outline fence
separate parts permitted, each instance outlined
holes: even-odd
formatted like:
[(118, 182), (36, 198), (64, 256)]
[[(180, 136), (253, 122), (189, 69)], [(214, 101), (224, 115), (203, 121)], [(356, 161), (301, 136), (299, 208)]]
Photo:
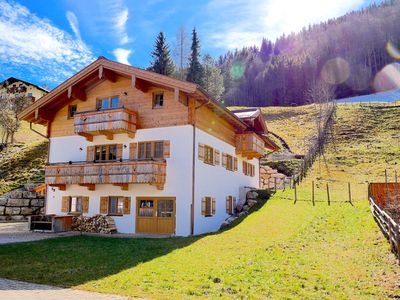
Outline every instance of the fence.
[(369, 197), (370, 206), (373, 216), (383, 233), (388, 240), (390, 244), (391, 251), (396, 254), (400, 265), (400, 226), (393, 220), (389, 214), (384, 211), (375, 201), (373, 196)]
[[(370, 183), (369, 186), (369, 196), (374, 198), (377, 204), (383, 209), (390, 206), (394, 204), (399, 204), (400, 196), (400, 186), (398, 182), (392, 183), (384, 182), (386, 183)], [(397, 180), (397, 175), (396, 178)]]

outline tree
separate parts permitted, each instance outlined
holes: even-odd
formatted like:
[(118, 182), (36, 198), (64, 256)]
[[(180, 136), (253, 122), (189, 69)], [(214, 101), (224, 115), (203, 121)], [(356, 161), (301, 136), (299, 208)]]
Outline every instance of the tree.
[(224, 91), (224, 86), (223, 82), (224, 80), (220, 68), (216, 64), (215, 60), (208, 54), (203, 57), (203, 63), (202, 68), (203, 66), (202, 79), (202, 86), (207, 93), (216, 101), (221, 101), (221, 97)]
[(191, 52), (189, 60), (189, 67), (187, 76), (186, 80), (190, 82), (192, 82), (201, 85), (202, 75), (202, 66), (199, 60), (200, 60), (200, 44), (195, 27), (192, 32), (192, 37)]
[(160, 74), (169, 76), (173, 74), (174, 70), (174, 65), (171, 58), (169, 48), (166, 42), (165, 36), (163, 32), (160, 32), (157, 37), (156, 40), (153, 52), (152, 51), (151, 55), (153, 59), (152, 65), (148, 69), (155, 72)]
[(22, 110), (28, 106), (30, 102), (30, 98), (24, 95), (16, 94), (11, 95), (0, 96), (0, 128), (2, 132), (2, 143), (14, 143), (14, 137), (20, 126), (20, 122), (17, 116)]
[(185, 69), (187, 68), (189, 55), (189, 42), (186, 30), (184, 26), (181, 26), (178, 31), (176, 36), (176, 40), (174, 50), (174, 56), (176, 64), (178, 67), (177, 74), (177, 78), (181, 80), (184, 80), (185, 76)]
[(260, 50), (260, 56), (263, 62), (266, 63), (272, 54), (273, 51), (272, 46), (272, 42), (267, 40), (268, 39), (263, 38)]

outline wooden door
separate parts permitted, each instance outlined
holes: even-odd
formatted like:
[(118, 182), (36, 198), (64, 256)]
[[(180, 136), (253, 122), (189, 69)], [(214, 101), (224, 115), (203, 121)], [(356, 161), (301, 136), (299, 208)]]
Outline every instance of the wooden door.
[(161, 234), (175, 234), (175, 225), (176, 221), (175, 212), (175, 198), (155, 198), (147, 197), (145, 198), (138, 198), (137, 201), (136, 226), (136, 233)]

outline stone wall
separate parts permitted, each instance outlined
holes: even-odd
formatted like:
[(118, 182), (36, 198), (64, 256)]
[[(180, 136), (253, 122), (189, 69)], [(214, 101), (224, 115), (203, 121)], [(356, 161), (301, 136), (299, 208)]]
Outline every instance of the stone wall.
[(286, 175), (280, 173), (276, 170), (268, 166), (261, 166), (260, 169), (260, 185), (261, 189), (282, 189), (289, 188), (291, 185), (291, 177), (287, 177)]
[(44, 214), (44, 201), (45, 197), (43, 194), (34, 192), (34, 188), (39, 184), (26, 184), (23, 188), (17, 189), (0, 196), (0, 221), (23, 221), (27, 220), (27, 216), (40, 214)]

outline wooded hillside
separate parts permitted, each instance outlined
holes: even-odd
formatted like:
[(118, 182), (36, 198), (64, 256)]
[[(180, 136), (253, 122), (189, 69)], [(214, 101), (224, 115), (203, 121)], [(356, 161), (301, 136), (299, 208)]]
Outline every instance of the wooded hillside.
[(380, 6), (373, 5), (360, 11), (350, 13), (342, 17), (305, 28), (297, 34), (283, 35), (274, 42), (264, 39), (260, 48), (256, 46), (230, 52), (220, 57), (218, 63), (223, 72), (225, 91), (223, 97), (225, 105), (266, 106), (290, 105), (307, 103), (307, 90), (317, 81), (321, 79), (335, 87), (336, 98), (340, 98), (369, 93), (385, 89), (399, 88), (400, 84), (392, 76), (400, 71), (399, 64), (394, 64), (380, 73), (385, 66), (400, 59), (400, 28), (397, 23), (400, 18), (400, 0), (383, 2)]

